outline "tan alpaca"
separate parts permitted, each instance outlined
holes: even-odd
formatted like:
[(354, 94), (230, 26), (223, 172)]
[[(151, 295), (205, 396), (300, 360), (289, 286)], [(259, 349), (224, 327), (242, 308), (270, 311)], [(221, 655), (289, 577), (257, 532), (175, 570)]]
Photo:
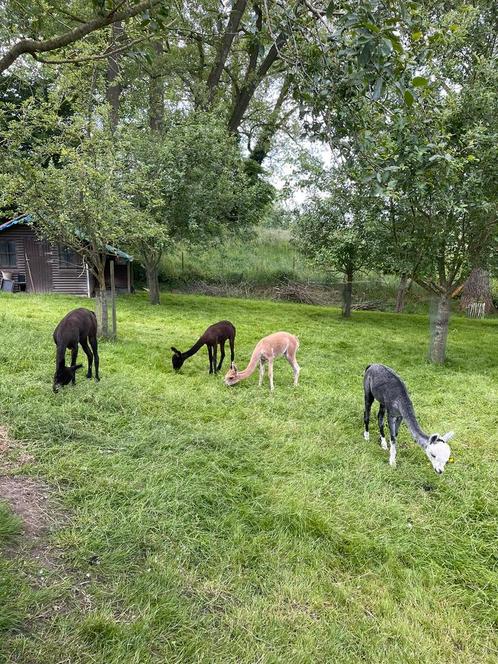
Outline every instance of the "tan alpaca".
[(268, 361), (268, 372), (270, 383), (270, 390), (274, 391), (273, 376), (273, 362), (275, 358), (283, 355), (288, 361), (293, 368), (294, 378), (294, 385), (298, 385), (298, 381), (300, 368), (296, 360), (296, 353), (299, 346), (299, 341), (295, 336), (286, 332), (278, 332), (265, 337), (259, 341), (254, 350), (248, 365), (244, 371), (238, 371), (233, 362), (230, 369), (226, 375), (224, 381), (226, 385), (231, 386), (249, 377), (255, 370), (259, 362), (259, 385), (261, 386), (264, 375), (264, 363)]

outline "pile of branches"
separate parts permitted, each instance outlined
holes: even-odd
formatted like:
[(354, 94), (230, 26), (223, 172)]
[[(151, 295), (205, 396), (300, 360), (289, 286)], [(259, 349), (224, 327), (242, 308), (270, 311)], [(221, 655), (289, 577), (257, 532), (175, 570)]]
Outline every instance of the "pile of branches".
[(351, 305), (351, 310), (362, 311), (376, 310), (381, 311), (385, 310), (385, 303), (381, 300), (374, 301), (370, 301), (357, 303)]
[(293, 302), (304, 304), (309, 304), (322, 305), (328, 303), (328, 299), (324, 292), (308, 284), (298, 282), (284, 281), (272, 289), (272, 299), (277, 300)]

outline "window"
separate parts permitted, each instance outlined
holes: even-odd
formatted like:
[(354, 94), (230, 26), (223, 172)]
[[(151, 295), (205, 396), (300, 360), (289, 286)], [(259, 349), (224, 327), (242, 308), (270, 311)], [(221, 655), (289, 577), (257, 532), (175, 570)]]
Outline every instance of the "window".
[(5, 267), (16, 267), (16, 245), (15, 241), (0, 241), (0, 266)]
[(65, 247), (59, 246), (59, 266), (62, 268), (82, 268), (82, 261), (80, 256), (76, 252), (69, 248)]

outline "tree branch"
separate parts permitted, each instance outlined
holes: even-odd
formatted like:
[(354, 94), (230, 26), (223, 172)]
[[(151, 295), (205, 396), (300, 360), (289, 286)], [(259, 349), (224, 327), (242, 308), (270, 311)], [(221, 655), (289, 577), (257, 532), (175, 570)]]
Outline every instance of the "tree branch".
[(36, 53), (47, 52), (59, 49), (77, 41), (91, 33), (118, 21), (124, 21), (158, 4), (162, 0), (143, 0), (143, 1), (123, 11), (116, 11), (124, 2), (119, 3), (115, 9), (103, 16), (92, 19), (76, 28), (56, 37), (42, 41), (30, 39), (22, 39), (9, 49), (0, 59), (0, 74), (5, 71), (21, 56), (25, 54), (33, 55)]
[(247, 0), (235, 0), (232, 8), (224, 35), (218, 49), (214, 63), (208, 77), (207, 84), (209, 93), (208, 97), (210, 102), (212, 101), (227, 59), (234, 38), (238, 30), (241, 20), (246, 8)]
[(53, 65), (68, 64), (75, 64), (97, 60), (104, 59), (127, 50), (136, 44), (144, 41), (145, 37), (138, 38), (121, 47), (111, 51), (104, 51), (103, 53), (94, 55), (71, 59), (48, 60), (40, 57), (33, 53), (32, 56), (36, 61), (45, 64)]

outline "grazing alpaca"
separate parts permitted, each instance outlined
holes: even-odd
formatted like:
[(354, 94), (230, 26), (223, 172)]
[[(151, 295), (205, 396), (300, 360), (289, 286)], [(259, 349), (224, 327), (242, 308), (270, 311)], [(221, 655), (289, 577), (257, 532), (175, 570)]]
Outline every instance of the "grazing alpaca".
[[(185, 360), (195, 354), (203, 345), (207, 345), (209, 357), (209, 374), (215, 373), (221, 369), (225, 355), (225, 341), (229, 341), (231, 353), (231, 362), (234, 362), (234, 343), (236, 330), (232, 323), (226, 320), (224, 320), (210, 326), (206, 330), (194, 345), (188, 350), (183, 353), (174, 347), (170, 347), (173, 352), (172, 363), (174, 369), (179, 371)], [(217, 346), (219, 343), (221, 355), (219, 364), (216, 366), (217, 356)]]
[(453, 436), (453, 431), (441, 436), (437, 434), (426, 435), (421, 429), (416, 418), (413, 406), (405, 385), (399, 377), (392, 369), (380, 364), (373, 364), (366, 368), (364, 378), (364, 396), (365, 400), (364, 423), (364, 439), (369, 440), (369, 427), (370, 411), (375, 398), (380, 402), (378, 417), (382, 448), (387, 450), (387, 443), (384, 436), (384, 416), (386, 409), (391, 439), (390, 444), (390, 457), (389, 462), (391, 466), (396, 466), (396, 440), (401, 422), (404, 419), (414, 439), (424, 450), (435, 471), (439, 474), (443, 472), (446, 464), (450, 458), (451, 452), (448, 442)]
[(260, 340), (256, 346), (246, 369), (239, 372), (233, 362), (230, 369), (226, 375), (224, 381), (226, 385), (231, 386), (248, 377), (254, 372), (257, 365), (259, 362), (259, 385), (261, 386), (264, 375), (264, 363), (268, 361), (268, 372), (270, 383), (270, 390), (274, 391), (273, 376), (273, 362), (275, 358), (282, 355), (286, 358), (293, 368), (294, 380), (294, 385), (298, 384), (299, 373), (300, 369), (295, 357), (299, 344), (298, 338), (286, 332), (277, 332), (266, 337)]
[[(79, 342), (88, 358), (88, 365), (87, 378), (92, 378), (92, 360), (95, 359), (95, 379), (99, 381), (99, 359), (97, 345), (97, 321), (94, 313), (84, 308), (78, 308), (68, 313), (57, 326), (53, 334), (53, 338), (57, 347), (56, 356), (56, 370), (53, 381), (53, 389), (56, 393), (61, 387), (71, 382), (75, 385), (75, 373), (77, 369), (81, 368), (82, 364), (76, 365)], [(67, 348), (71, 349), (71, 367), (65, 367), (65, 354)], [(88, 344), (89, 342), (93, 350), (93, 356)]]

